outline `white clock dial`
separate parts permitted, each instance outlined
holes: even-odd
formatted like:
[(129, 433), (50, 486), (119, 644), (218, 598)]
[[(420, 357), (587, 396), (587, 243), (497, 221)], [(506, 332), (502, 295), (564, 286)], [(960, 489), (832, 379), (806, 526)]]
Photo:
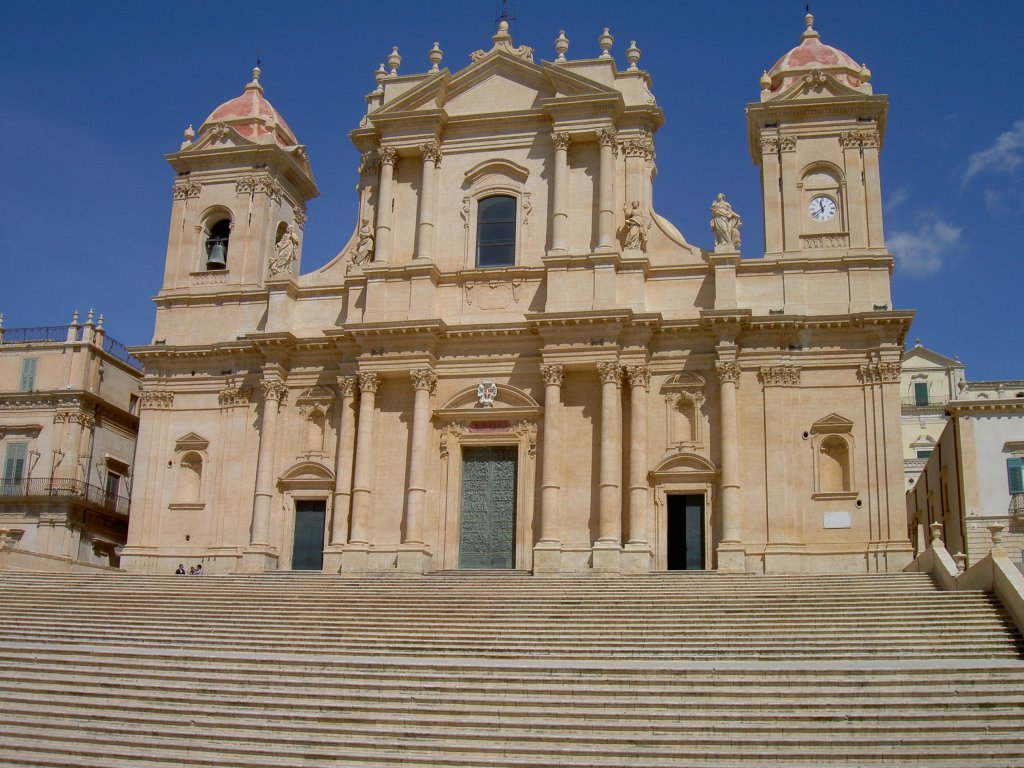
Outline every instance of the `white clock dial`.
[(828, 221), (835, 217), (837, 211), (837, 207), (835, 201), (829, 197), (822, 195), (814, 197), (810, 202), (808, 208), (810, 217), (817, 221)]

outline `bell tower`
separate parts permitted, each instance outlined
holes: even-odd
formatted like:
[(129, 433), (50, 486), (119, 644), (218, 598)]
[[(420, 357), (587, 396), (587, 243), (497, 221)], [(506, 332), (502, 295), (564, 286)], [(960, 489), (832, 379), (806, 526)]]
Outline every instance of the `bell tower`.
[(173, 189), (172, 211), (163, 285), (156, 299), (158, 308), (155, 338), (167, 340), (187, 324), (169, 321), (168, 312), (186, 311), (180, 297), (209, 294), (214, 304), (217, 294), (262, 293), (267, 279), (298, 275), (307, 201), (318, 195), (305, 148), (266, 98), (257, 66), (242, 94), (216, 108), (201, 125), (197, 135), (189, 125), (179, 151), (165, 157), (177, 174)]
[(808, 12), (800, 44), (783, 56), (762, 75), (760, 101), (746, 107), (751, 158), (761, 167), (764, 212), (766, 256), (832, 257), (851, 251), (874, 255), (885, 255), (879, 170), (879, 154), (884, 136), (887, 96), (873, 94), (870, 71), (839, 49), (823, 44)]

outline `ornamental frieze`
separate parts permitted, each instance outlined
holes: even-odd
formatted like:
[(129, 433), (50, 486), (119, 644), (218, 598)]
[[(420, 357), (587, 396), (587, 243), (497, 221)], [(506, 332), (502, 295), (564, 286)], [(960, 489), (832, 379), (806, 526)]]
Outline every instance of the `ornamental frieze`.
[(140, 408), (144, 409), (165, 410), (169, 409), (173, 406), (174, 396), (173, 392), (161, 391), (150, 391), (142, 393), (140, 400)]
[(221, 391), (218, 395), (218, 403), (223, 408), (228, 408), (248, 405), (250, 401), (250, 391), (245, 388), (235, 387), (237, 388), (227, 388)]
[(878, 148), (880, 145), (880, 133), (876, 130), (854, 130), (840, 133), (840, 143), (843, 148), (856, 148), (860, 147), (869, 148)]
[(890, 383), (899, 383), (902, 367), (899, 361), (881, 362), (862, 363), (858, 369), (858, 377), (862, 382), (867, 384)]

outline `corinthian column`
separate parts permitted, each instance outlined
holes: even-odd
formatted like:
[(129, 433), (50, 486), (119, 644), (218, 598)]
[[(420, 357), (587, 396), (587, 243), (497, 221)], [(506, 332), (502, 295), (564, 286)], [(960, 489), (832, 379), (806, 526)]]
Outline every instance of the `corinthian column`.
[(380, 168), (380, 180), (378, 192), (374, 261), (384, 263), (390, 262), (391, 236), (393, 213), (393, 178), (394, 166), (397, 161), (397, 150), (392, 147), (381, 147), (379, 152)]
[(434, 236), (434, 214), (436, 191), (436, 169), (440, 162), (441, 156), (440, 148), (436, 142), (423, 144), (419, 147), (423, 161), (419, 210), (416, 258), (421, 259), (431, 259)]
[(599, 481), (599, 524), (598, 539), (595, 544), (593, 566), (595, 570), (618, 570), (621, 544), (621, 487), (622, 465), (620, 384), (623, 370), (618, 362), (597, 364), (602, 384), (601, 399), (600, 458)]
[[(745, 557), (741, 537), (741, 511), (739, 507), (739, 468), (737, 402), (737, 390), (740, 374), (740, 364), (734, 359), (721, 359), (714, 363), (720, 384), (720, 423), (721, 489), (719, 503), (719, 510), (722, 522), (722, 539), (718, 548), (718, 571), (741, 572), (745, 570)], [(734, 356), (735, 350), (729, 350)]]
[(429, 368), (410, 372), (415, 390), (410, 454), (409, 479), (406, 501), (406, 518), (404, 543), (422, 545), (427, 490), (426, 485), (426, 456), (428, 448), (430, 421), (430, 394), (436, 384), (437, 376)]
[(647, 470), (647, 399), (650, 380), (650, 368), (645, 365), (627, 366), (626, 371), (630, 387), (630, 417), (629, 506), (629, 535), (627, 547), (640, 552), (636, 563), (631, 564), (630, 570), (650, 570), (650, 552), (647, 529), (648, 497)]
[(338, 435), (335, 465), (335, 489), (330, 543), (335, 546), (347, 543), (351, 500), (355, 418), (354, 407), (356, 380), (355, 376), (339, 376), (337, 381), (340, 398), (341, 417)]
[(276, 438), (276, 427), (279, 409), (287, 394), (287, 387), (275, 372), (265, 372), (266, 377), (261, 383), (263, 399), (252, 517), (250, 541), (250, 550), (243, 559), (243, 570), (263, 571), (272, 565), (269, 535)]
[(553, 251), (567, 251), (568, 245), (569, 178), (568, 151), (571, 142), (569, 134), (565, 132), (556, 132), (551, 135), (555, 153), (553, 175), (553, 199), (551, 227), (552, 231), (552, 238), (551, 242)]
[(614, 185), (615, 175), (614, 156), (616, 149), (616, 133), (614, 129), (606, 128), (597, 131), (600, 149), (599, 184), (598, 250), (611, 250), (614, 246)]
[(380, 376), (372, 372), (363, 372), (358, 375), (359, 380), (360, 400), (352, 499), (351, 544), (369, 545), (370, 504), (372, 489), (374, 446), (375, 394), (380, 384)]
[(541, 366), (541, 375), (545, 385), (543, 435), (543, 459), (541, 471), (541, 506), (540, 539), (534, 551), (534, 570), (538, 572), (554, 572), (560, 569), (561, 562), (560, 521), (560, 467), (562, 447), (561, 432), (561, 388), (564, 374), (563, 365), (546, 364)]

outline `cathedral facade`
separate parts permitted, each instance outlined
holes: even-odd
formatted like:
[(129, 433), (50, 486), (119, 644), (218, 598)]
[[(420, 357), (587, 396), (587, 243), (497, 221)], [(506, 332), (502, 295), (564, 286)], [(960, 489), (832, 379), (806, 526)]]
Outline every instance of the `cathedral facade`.
[(132, 350), (146, 365), (130, 525), (121, 565), (137, 572), (172, 572), (178, 562), (202, 561), (211, 572), (289, 569), (422, 572), (455, 569), (630, 573), (680, 568), (762, 573), (899, 570), (911, 560), (904, 503), (900, 419), (900, 357), (912, 313), (892, 310), (889, 286), (893, 262), (884, 242), (879, 167), (888, 100), (872, 91), (870, 71), (820, 39), (809, 14), (799, 43), (762, 76), (760, 98), (746, 108), (750, 150), (763, 182), (765, 253), (741, 255), (740, 219), (723, 194), (709, 202), (714, 249), (695, 247), (654, 208), (655, 136), (664, 119), (634, 45), (618, 69), (606, 30), (598, 58), (571, 60), (561, 34), (549, 63), (512, 41), (505, 23), (459, 72), (444, 68), (436, 43), (427, 73), (400, 74), (397, 50), (378, 74), (365, 117), (349, 136), (362, 155), (352, 237), (333, 261), (313, 272), (300, 271), (306, 204), (317, 192), (306, 151), (266, 98), (257, 69), (242, 95), (217, 108), (168, 160), (175, 172), (169, 241), (152, 345)]

